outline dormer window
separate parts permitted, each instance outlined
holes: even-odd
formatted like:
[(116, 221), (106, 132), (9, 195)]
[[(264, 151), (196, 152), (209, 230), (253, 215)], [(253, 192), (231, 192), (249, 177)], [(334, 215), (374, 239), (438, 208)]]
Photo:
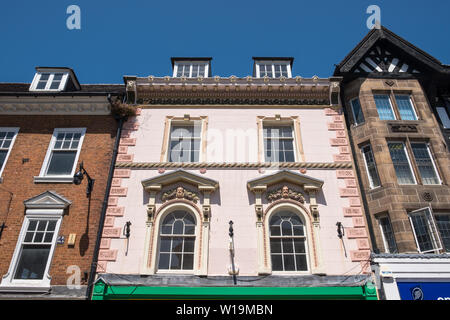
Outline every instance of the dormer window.
[(266, 76), (270, 78), (278, 78), (282, 77), (291, 78), (292, 76), (292, 72), (291, 68), (292, 66), (293, 58), (280, 58), (280, 60), (270, 60), (258, 59), (254, 58), (255, 60), (254, 71), (254, 75), (258, 78), (262, 78)]
[(48, 73), (37, 73), (33, 81), (32, 86), (30, 90), (39, 91), (62, 91), (64, 88), (67, 81), (68, 73)]
[(198, 59), (185, 59), (181, 60), (178, 58), (172, 58), (173, 70), (173, 77), (181, 77), (194, 78), (201, 77), (205, 78), (209, 76), (210, 72), (210, 58), (204, 60)]
[(80, 90), (80, 86), (73, 72), (70, 68), (59, 68), (41, 67), (37, 67), (35, 76), (29, 90), (32, 91), (65, 91)]

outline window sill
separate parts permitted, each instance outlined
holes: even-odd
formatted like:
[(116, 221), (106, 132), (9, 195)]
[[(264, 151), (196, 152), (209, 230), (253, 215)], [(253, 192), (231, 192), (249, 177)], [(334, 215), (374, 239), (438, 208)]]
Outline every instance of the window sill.
[(40, 285), (33, 285), (32, 283), (24, 284), (16, 284), (13, 283), (9, 284), (0, 286), (0, 292), (12, 292), (33, 293), (43, 293), (48, 292), (51, 288), (51, 286)]
[(72, 184), (73, 182), (73, 177), (71, 176), (35, 176), (34, 179), (34, 183), (65, 183)]

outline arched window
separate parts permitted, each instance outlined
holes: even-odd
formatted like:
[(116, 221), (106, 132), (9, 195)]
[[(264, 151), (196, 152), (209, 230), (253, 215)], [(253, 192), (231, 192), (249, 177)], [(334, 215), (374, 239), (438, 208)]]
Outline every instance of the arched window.
[(304, 223), (298, 215), (288, 211), (282, 211), (274, 214), (270, 219), (269, 227), (270, 237), (270, 246), (272, 266), (272, 271), (308, 271), (307, 244), (306, 230), (305, 229)]
[(162, 222), (160, 230), (160, 240), (158, 260), (158, 270), (193, 270), (194, 264), (195, 233), (196, 223), (194, 216), (186, 211), (178, 210), (167, 215)]

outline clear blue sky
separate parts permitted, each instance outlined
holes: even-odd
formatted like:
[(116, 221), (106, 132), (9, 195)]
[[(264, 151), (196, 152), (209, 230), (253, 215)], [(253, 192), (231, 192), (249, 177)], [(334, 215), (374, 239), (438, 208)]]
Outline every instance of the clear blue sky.
[[(374, 4), (381, 7), (381, 23), (391, 30), (446, 64), (450, 64), (450, 0), (386, 0), (382, 1), (348, 0), (333, 1), (241, 0), (192, 0), (188, 1), (100, 0), (16, 0), (0, 2), (0, 82), (32, 82), (35, 66), (66, 66), (74, 69), (81, 83), (122, 83), (122, 75), (153, 76), (171, 75), (170, 56), (212, 56), (212, 75), (228, 76), (235, 75), (240, 77), (252, 74), (252, 56), (294, 56), (293, 75), (329, 77), (335, 66), (367, 33), (366, 21), (370, 15), (365, 13), (368, 6)], [(68, 30), (66, 26), (67, 6), (75, 4), (81, 8), (81, 30)]]

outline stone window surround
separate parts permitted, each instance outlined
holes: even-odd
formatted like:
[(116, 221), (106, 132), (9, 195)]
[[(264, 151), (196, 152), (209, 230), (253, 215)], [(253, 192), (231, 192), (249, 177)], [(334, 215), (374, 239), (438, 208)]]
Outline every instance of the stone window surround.
[(296, 162), (306, 162), (305, 157), (302, 141), (301, 134), (300, 125), (300, 121), (298, 116), (285, 117), (281, 117), (280, 115), (275, 115), (274, 117), (258, 116), (257, 117), (258, 143), (258, 162), (264, 164), (265, 160), (264, 139), (263, 132), (264, 125), (282, 126), (286, 126), (288, 125), (292, 126), (293, 131), (294, 145), (294, 153)]
[[(65, 209), (72, 203), (63, 197), (52, 191), (47, 191), (24, 202), (26, 210), (25, 215), (8, 271), (3, 277), (0, 286), (0, 291), (5, 292), (9, 291), (16, 292), (48, 292), (51, 287), (51, 277), (49, 271), (56, 245), (56, 241), (62, 221)], [(13, 279), (15, 270), (20, 256), (23, 239), (25, 238), (29, 222), (31, 219), (41, 219), (56, 220), (57, 222), (54, 233), (53, 239), (44, 274), (43, 279), (35, 280), (19, 280)]]
[(208, 120), (208, 116), (204, 116), (192, 117), (187, 113), (184, 117), (166, 116), (164, 127), (163, 140), (162, 148), (160, 158), (160, 162), (169, 162), (170, 138), (170, 134), (172, 126), (172, 123), (181, 124), (192, 124), (193, 121), (201, 121), (201, 148), (199, 156), (199, 162), (207, 162), (207, 155), (206, 151), (207, 145), (207, 136)]
[(390, 217), (389, 212), (385, 211), (385, 212), (375, 214), (375, 218), (378, 224), (381, 237), (384, 248), (385, 253), (390, 253), (386, 237), (385, 236), (382, 226), (379, 219), (386, 218), (388, 219), (392, 229), (393, 233), (393, 236), (397, 247), (397, 240), (395, 237), (396, 232), (394, 232), (392, 222)]
[[(442, 185), (445, 183), (442, 179), (443, 175), (442, 176), (441, 171), (434, 155), (433, 149), (429, 140), (427, 139), (410, 139), (409, 137), (401, 138), (391, 138), (393, 139), (387, 138), (386, 140), (387, 144), (390, 143), (401, 143), (404, 145), (409, 164), (413, 174), (413, 177), (415, 180), (414, 186), (415, 185), (434, 186), (426, 184), (428, 185), (423, 184), (421, 175), (416, 162), (412, 149), (411, 143), (423, 143), (427, 145), (431, 160), (437, 177), (441, 183), (436, 185)], [(389, 152), (388, 146), (387, 146)]]
[[(184, 270), (164, 271), (164, 273), (192, 273), (199, 276), (206, 276), (208, 268), (210, 216), (211, 212), (210, 199), (211, 194), (219, 187), (216, 181), (206, 178), (181, 170), (177, 170), (169, 173), (164, 174), (148, 179), (142, 181), (143, 188), (149, 193), (149, 201), (147, 207), (146, 231), (143, 258), (140, 274), (146, 275), (157, 274), (157, 258), (159, 242), (157, 238), (159, 235), (159, 230), (163, 217), (167, 214), (176, 210), (186, 210), (194, 215), (197, 223), (196, 228), (196, 241), (194, 251), (194, 268), (191, 272)], [(196, 186), (198, 191), (203, 193), (203, 200), (201, 204), (201, 209), (193, 202), (182, 198), (178, 198), (170, 200), (164, 203), (157, 208), (156, 203), (156, 197), (160, 194), (163, 187), (169, 185), (173, 186), (181, 182), (185, 182), (190, 184)]]
[[(323, 182), (306, 176), (286, 171), (280, 171), (280, 172), (249, 181), (247, 185), (248, 189), (255, 194), (255, 206), (257, 235), (258, 267), (258, 275), (265, 275), (274, 274), (279, 275), (325, 274), (320, 243), (320, 220), (316, 196), (317, 192), (322, 188)], [(272, 272), (270, 256), (270, 243), (268, 226), (270, 217), (274, 213), (286, 209), (295, 213), (302, 217), (305, 222), (309, 255), (308, 260), (309, 272)], [(300, 186), (309, 196), (310, 211), (300, 202), (289, 199), (279, 199), (270, 204), (264, 209), (262, 197), (267, 191), (269, 186), (281, 184), (285, 182)]]

